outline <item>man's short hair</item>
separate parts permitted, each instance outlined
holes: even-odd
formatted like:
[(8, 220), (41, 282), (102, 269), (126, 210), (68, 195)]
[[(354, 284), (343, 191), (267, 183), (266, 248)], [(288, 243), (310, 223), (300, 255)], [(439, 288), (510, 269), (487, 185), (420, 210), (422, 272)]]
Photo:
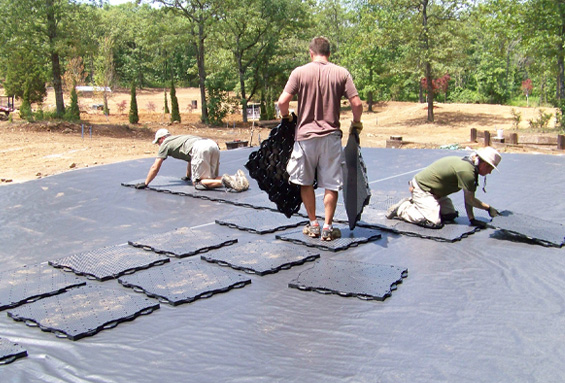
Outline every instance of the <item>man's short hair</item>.
[(324, 37), (315, 37), (310, 43), (309, 48), (315, 55), (319, 55), (327, 57), (331, 56), (330, 55), (330, 43), (328, 39)]

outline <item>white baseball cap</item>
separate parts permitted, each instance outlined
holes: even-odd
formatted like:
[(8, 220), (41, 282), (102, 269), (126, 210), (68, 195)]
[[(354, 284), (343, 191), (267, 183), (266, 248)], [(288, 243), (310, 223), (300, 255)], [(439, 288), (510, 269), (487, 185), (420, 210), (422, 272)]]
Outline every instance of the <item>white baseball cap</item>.
[(499, 152), (493, 148), (491, 147), (485, 147), (477, 150), (477, 154), (482, 160), (486, 162), (498, 171), (497, 166), (500, 162), (501, 160), (501, 156)]
[(157, 144), (160, 138), (168, 136), (170, 136), (170, 132), (167, 129), (163, 128), (158, 130), (157, 131), (155, 134), (155, 138), (153, 142), (153, 144)]

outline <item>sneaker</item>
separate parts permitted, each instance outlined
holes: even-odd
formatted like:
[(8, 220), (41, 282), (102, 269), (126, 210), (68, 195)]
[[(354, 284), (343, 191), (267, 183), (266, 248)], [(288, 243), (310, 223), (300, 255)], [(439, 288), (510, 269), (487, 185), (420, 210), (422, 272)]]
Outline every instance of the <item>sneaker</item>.
[(315, 238), (320, 237), (320, 226), (319, 224), (313, 225), (307, 224), (303, 229), (303, 234), (307, 235), (310, 237)]
[(221, 182), (223, 186), (227, 189), (235, 189), (235, 178), (227, 174), (224, 174), (221, 179)]
[(326, 241), (331, 241), (338, 238), (341, 238), (341, 233), (340, 229), (336, 228), (323, 228), (321, 236), (321, 240)]
[(386, 218), (388, 219), (392, 219), (398, 216), (398, 210), (401, 205), (405, 202), (411, 200), (408, 198), (404, 198), (397, 203), (393, 205), (387, 210), (386, 214)]
[(239, 192), (247, 190), (249, 187), (249, 182), (244, 173), (242, 170), (237, 170), (237, 171), (235, 175), (235, 180), (236, 186), (235, 190)]
[(444, 225), (443, 223), (435, 224), (426, 219), (424, 221), (418, 222), (417, 221), (416, 225), (429, 229), (440, 229), (444, 227)]

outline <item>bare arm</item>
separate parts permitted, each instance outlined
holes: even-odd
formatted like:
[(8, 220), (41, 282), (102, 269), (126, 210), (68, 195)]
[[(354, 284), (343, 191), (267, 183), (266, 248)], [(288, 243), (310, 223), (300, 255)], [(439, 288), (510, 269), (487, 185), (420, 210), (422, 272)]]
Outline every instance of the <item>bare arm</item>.
[(282, 116), (287, 116), (289, 113), (289, 104), (293, 97), (293, 95), (284, 91), (283, 91), (280, 96), (278, 102), (278, 104), (279, 110)]
[(145, 181), (145, 185), (149, 185), (149, 184), (157, 175), (164, 160), (165, 159), (160, 158), (156, 158), (155, 161), (151, 167), (149, 171)]
[(360, 122), (363, 110), (363, 107), (362, 102), (359, 96), (357, 95), (349, 99), (353, 115), (353, 122)]
[(470, 191), (464, 190), (464, 193), (465, 207), (467, 215), (470, 220), (474, 219), (475, 217), (474, 218), (473, 208), (483, 209), (488, 211), (490, 206), (486, 204), (481, 201), (475, 197), (475, 193)]

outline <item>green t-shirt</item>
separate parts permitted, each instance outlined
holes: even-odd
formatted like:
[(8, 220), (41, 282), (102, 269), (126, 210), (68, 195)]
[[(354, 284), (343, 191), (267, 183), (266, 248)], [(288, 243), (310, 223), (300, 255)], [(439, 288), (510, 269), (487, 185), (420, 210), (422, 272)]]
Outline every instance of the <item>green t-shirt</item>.
[(171, 136), (166, 138), (160, 146), (157, 156), (159, 158), (165, 159), (169, 156), (189, 162), (191, 161), (191, 154), (192, 148), (195, 142), (201, 139), (200, 137), (189, 135), (180, 135), (176, 136)]
[(477, 175), (475, 166), (468, 161), (460, 157), (452, 156), (447, 156), (436, 161), (417, 174), (416, 173), (415, 179), (420, 187), (425, 191), (430, 192), (437, 197), (444, 197), (462, 189), (475, 193), (477, 185)]

